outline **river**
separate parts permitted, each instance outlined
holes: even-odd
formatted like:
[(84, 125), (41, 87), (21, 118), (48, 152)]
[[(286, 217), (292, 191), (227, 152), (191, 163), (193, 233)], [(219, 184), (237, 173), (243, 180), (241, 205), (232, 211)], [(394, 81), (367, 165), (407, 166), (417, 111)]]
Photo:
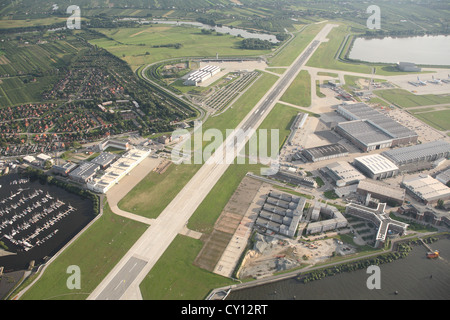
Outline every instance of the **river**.
[(450, 65), (450, 36), (440, 35), (436, 36), (421, 36), (400, 38), (388, 37), (380, 39), (376, 38), (372, 39), (356, 38), (350, 51), (349, 58), (351, 59), (369, 62), (394, 63), (401, 62), (409, 62), (424, 65)]
[(245, 39), (250, 38), (256, 38), (261, 40), (265, 40), (269, 41), (273, 43), (277, 43), (279, 42), (274, 35), (261, 33), (256, 33), (250, 32), (246, 30), (238, 28), (232, 28), (225, 26), (212, 26), (197, 22), (170, 21), (164, 20), (148, 20), (146, 21), (142, 21), (139, 23), (146, 23), (165, 24), (181, 26), (181, 25), (185, 25), (197, 27), (203, 29), (212, 30), (216, 32), (225, 34), (229, 34), (233, 36), (240, 36)]
[(433, 260), (426, 258), (427, 249), (421, 245), (414, 246), (412, 250), (406, 258), (397, 260), (390, 263), (380, 265), (381, 283), (381, 289), (368, 289), (366, 283), (370, 275), (363, 270), (340, 274), (303, 284), (294, 278), (256, 287), (232, 291), (226, 300), (351, 300), (388, 300), (392, 299), (409, 300), (450, 300), (450, 238), (440, 240), (430, 245), (434, 249), (440, 251), (442, 259)]

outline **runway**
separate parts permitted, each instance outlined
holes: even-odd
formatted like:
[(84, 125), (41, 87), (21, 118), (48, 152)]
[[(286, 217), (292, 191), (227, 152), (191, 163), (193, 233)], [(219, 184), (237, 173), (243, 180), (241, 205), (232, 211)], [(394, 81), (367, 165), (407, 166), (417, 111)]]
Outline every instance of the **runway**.
[[(100, 299), (98, 300), (114, 299), (133, 300), (142, 299), (139, 289), (139, 285), (174, 239), (183, 229), (192, 215), (229, 166), (229, 154), (223, 152), (220, 159), (214, 159), (214, 155), (205, 163), (141, 237), (88, 298), (89, 300)], [(272, 108), (300, 71), (302, 67), (318, 46), (335, 25), (327, 24), (291, 66), (288, 72), (281, 76), (269, 92), (267, 92), (261, 100), (236, 128), (245, 131), (257, 129), (261, 123), (269, 113)], [(232, 134), (222, 144), (223, 149), (235, 139), (236, 135)], [(247, 143), (247, 139), (236, 145), (236, 155)], [(138, 264), (131, 272), (129, 271), (134, 262)]]

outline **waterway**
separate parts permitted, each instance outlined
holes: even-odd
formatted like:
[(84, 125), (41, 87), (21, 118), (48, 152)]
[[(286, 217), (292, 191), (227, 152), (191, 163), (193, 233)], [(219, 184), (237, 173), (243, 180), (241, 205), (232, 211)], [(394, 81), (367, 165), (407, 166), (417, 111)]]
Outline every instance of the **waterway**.
[[(25, 179), (17, 174), (12, 174), (0, 178), (0, 239), (8, 248), (8, 255), (0, 255), (0, 266), (4, 267), (4, 273), (26, 269), (31, 261), (35, 260), (35, 265), (41, 264), (56, 253), (94, 218), (92, 201), (66, 191), (58, 187), (41, 183), (37, 180), (33, 181)], [(17, 241), (27, 241), (26, 245)]]
[(443, 259), (430, 259), (426, 258), (427, 249), (421, 245), (414, 246), (412, 250), (406, 258), (397, 260), (390, 263), (380, 265), (381, 283), (381, 289), (368, 289), (367, 281), (370, 276), (365, 269), (324, 278), (304, 284), (293, 278), (251, 288), (232, 291), (226, 300), (362, 300), (389, 300), (393, 299), (406, 300), (450, 300), (450, 238), (439, 240), (430, 246), (435, 250), (439, 250)]
[(402, 62), (408, 62), (425, 65), (450, 65), (450, 36), (439, 35), (437, 36), (421, 36), (400, 38), (388, 37), (380, 39), (376, 38), (372, 39), (356, 38), (350, 51), (349, 56), (350, 59), (359, 60), (369, 62), (393, 63)]
[(147, 23), (164, 24), (175, 25), (180, 26), (185, 25), (197, 27), (203, 29), (211, 30), (216, 32), (225, 34), (229, 34), (233, 36), (240, 36), (245, 39), (250, 38), (256, 38), (261, 40), (265, 40), (269, 41), (273, 43), (277, 43), (279, 42), (274, 35), (269, 34), (259, 33), (250, 32), (246, 30), (237, 28), (231, 28), (227, 26), (212, 26), (197, 22), (168, 21), (166, 20), (150, 20), (152, 21), (146, 20), (148, 21), (141, 21), (141, 23)]

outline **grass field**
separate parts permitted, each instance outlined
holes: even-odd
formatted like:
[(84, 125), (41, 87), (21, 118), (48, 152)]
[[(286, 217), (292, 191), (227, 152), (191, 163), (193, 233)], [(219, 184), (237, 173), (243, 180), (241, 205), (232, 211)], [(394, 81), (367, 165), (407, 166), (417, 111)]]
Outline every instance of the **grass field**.
[(393, 103), (403, 108), (407, 108), (419, 106), (423, 106), (450, 103), (450, 95), (416, 95), (405, 90), (399, 89), (389, 89), (385, 90), (376, 90), (372, 92), (380, 97)]
[(190, 238), (182, 235), (178, 235), (142, 282), (140, 286), (141, 292), (144, 300), (203, 300), (212, 289), (219, 287), (235, 284), (235, 282), (227, 278), (215, 274), (200, 268), (193, 265), (193, 262), (200, 251), (203, 245), (202, 241)]
[(173, 164), (162, 174), (151, 172), (128, 193), (118, 204), (121, 209), (136, 214), (149, 218), (157, 218), (164, 209), (199, 169), (201, 165), (177, 165)]
[[(90, 42), (106, 49), (112, 53), (128, 62), (133, 70), (142, 65), (173, 58), (184, 57), (207, 57), (216, 56), (217, 52), (221, 56), (257, 56), (271, 52), (267, 50), (244, 50), (239, 48), (240, 43), (243, 39), (229, 35), (203, 34), (199, 28), (193, 27), (181, 26), (151, 25), (138, 28), (106, 29), (97, 29), (97, 31), (102, 33), (109, 38), (91, 39)], [(163, 47), (157, 48), (153, 46), (161, 46), (178, 43), (182, 45), (180, 49)]]
[(433, 127), (439, 130), (445, 131), (450, 130), (450, 110), (442, 110), (440, 111), (434, 111), (425, 113), (415, 114), (413, 115)]
[(309, 107), (311, 104), (311, 78), (309, 72), (303, 69), (297, 76), (283, 95), (280, 100), (285, 102), (304, 107)]
[(356, 64), (345, 63), (338, 60), (334, 58), (339, 50), (340, 47), (346, 36), (350, 31), (347, 25), (342, 24), (332, 29), (328, 36), (329, 41), (321, 44), (313, 55), (309, 60), (306, 65), (308, 66), (324, 68), (335, 70), (340, 70), (371, 74), (371, 67), (363, 64)]
[[(45, 300), (49, 299), (62, 300), (79, 300), (86, 299), (91, 292), (98, 286), (103, 279), (112, 269), (143, 233), (146, 230), (147, 226), (138, 222), (117, 216), (112, 213), (108, 205), (104, 205), (104, 214), (84, 233), (58, 257), (46, 270), (42, 276), (34, 286), (24, 295), (22, 299), (27, 300)], [(72, 265), (76, 265), (80, 267), (81, 273), (81, 290), (75, 289), (71, 290), (67, 288), (66, 281), (70, 275), (66, 272), (68, 267)]]
[(295, 34), (295, 38), (281, 51), (277, 55), (270, 59), (269, 64), (271, 67), (280, 66), (290, 66), (323, 27), (326, 24), (313, 24), (308, 26), (302, 31)]

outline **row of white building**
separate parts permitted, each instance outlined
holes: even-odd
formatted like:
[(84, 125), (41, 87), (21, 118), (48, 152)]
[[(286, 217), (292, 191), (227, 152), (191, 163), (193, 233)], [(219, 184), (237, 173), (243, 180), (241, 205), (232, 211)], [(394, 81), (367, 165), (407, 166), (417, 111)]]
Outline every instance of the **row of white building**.
[(188, 77), (188, 78), (183, 84), (187, 86), (197, 86), (198, 84), (203, 82), (217, 74), (221, 71), (220, 67), (211, 65), (208, 65), (196, 71), (191, 73)]

